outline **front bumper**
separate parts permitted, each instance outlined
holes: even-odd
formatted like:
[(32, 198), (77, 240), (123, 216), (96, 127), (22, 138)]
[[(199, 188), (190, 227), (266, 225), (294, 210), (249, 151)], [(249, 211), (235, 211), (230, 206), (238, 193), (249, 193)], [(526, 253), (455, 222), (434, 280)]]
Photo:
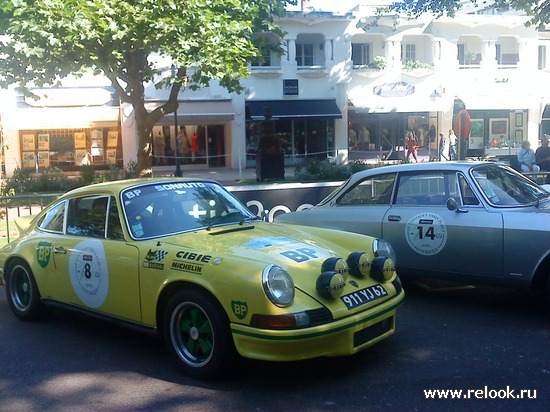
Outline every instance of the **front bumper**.
[(396, 309), (404, 299), (404, 290), (397, 295), (387, 301), (366, 311), (326, 324), (304, 329), (292, 330), (271, 330), (252, 328), (246, 325), (232, 324), (231, 329), (236, 347), (240, 355), (248, 358), (273, 361), (286, 361), (301, 360), (320, 357), (328, 357), (352, 355), (390, 336), (395, 330), (395, 315)]

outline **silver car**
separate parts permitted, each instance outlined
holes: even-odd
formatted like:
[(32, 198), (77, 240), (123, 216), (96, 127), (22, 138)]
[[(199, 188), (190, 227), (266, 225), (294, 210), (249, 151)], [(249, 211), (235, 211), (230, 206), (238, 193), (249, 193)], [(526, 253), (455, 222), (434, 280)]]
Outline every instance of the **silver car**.
[(312, 209), (276, 216), (276, 221), (355, 232), (383, 238), (394, 247), (397, 257), (397, 269), (401, 276), (413, 276), (499, 285), (523, 289), (534, 288), (547, 291), (550, 296), (550, 192), (508, 167), (492, 162), (433, 162), (380, 167), (356, 173), (332, 193)]

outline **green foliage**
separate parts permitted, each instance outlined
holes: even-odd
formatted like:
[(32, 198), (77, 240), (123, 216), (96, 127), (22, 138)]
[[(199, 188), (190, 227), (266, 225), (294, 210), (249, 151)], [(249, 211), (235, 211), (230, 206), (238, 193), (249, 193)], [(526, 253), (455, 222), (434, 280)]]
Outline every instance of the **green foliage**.
[(137, 162), (133, 161), (129, 161), (126, 165), (123, 176), (124, 179), (130, 179), (139, 177), (139, 171)]
[[(470, 0), (465, 2), (461, 0), (403, 0), (392, 3), (390, 9), (396, 12), (405, 13), (411, 17), (416, 17), (424, 13), (429, 13), (440, 17), (445, 15), (450, 17), (454, 17), (457, 11), (461, 9), (464, 5), (469, 6), (473, 5), (481, 7), (487, 6), (487, 2), (479, 2), (476, 0)], [(503, 8), (509, 5), (517, 10), (525, 11), (527, 15), (533, 17), (527, 24), (542, 28), (546, 24), (550, 23), (550, 8), (547, 1), (531, 0), (494, 0), (493, 5), (497, 8)]]
[(418, 60), (407, 60), (402, 68), (406, 71), (410, 71), (416, 69), (424, 68), (429, 69), (433, 69), (433, 64), (425, 63)]
[(65, 192), (81, 185), (81, 181), (77, 179), (69, 179), (60, 169), (47, 169), (37, 176), (34, 172), (25, 171), (17, 168), (11, 178), (6, 179), (6, 191), (13, 190), (16, 194), (31, 193), (58, 193)]
[(381, 56), (378, 56), (374, 57), (373, 61), (369, 63), (368, 67), (374, 69), (382, 70), (385, 69), (387, 64), (386, 61), (385, 57)]
[(92, 165), (82, 165), (80, 169), (80, 175), (81, 183), (84, 185), (88, 185), (94, 182), (95, 176), (95, 167)]
[(353, 173), (373, 167), (373, 165), (364, 163), (356, 162), (349, 163), (348, 165), (339, 164), (330, 160), (320, 160), (313, 158), (304, 160), (301, 164), (296, 166), (294, 174), (294, 180), (300, 182), (333, 181), (338, 181), (345, 180), (350, 177)]
[[(261, 56), (253, 37), (254, 33), (272, 33), (282, 38), (283, 32), (274, 22), (275, 17), (284, 15), (286, 2), (296, 4), (296, 1), (274, 0), (160, 0), (1, 0), (0, 5), (0, 42), (2, 46), (2, 58), (0, 62), (0, 87), (15, 84), (21, 88), (28, 86), (58, 85), (63, 78), (70, 74), (94, 73), (106, 76), (122, 100), (131, 104), (134, 109), (139, 141), (138, 168), (141, 175), (151, 174), (152, 158), (151, 129), (162, 116), (177, 110), (177, 95), (184, 86), (193, 89), (207, 87), (211, 79), (215, 79), (230, 92), (241, 90), (240, 79), (248, 77), (248, 63)], [(169, 100), (150, 113), (144, 106), (144, 92), (146, 84), (155, 81), (155, 86), (171, 88)], [(169, 65), (178, 69), (174, 76), (170, 76)], [(281, 44), (273, 46), (282, 51)]]

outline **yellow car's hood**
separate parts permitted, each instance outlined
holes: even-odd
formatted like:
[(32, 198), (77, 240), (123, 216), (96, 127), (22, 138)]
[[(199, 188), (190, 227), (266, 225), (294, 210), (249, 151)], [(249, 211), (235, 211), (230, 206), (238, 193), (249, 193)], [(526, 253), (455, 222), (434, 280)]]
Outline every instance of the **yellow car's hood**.
[[(225, 226), (165, 238), (163, 242), (196, 253), (207, 253), (220, 261), (220, 270), (246, 271), (248, 276), (260, 276), (264, 267), (270, 264), (275, 264), (286, 270), (291, 275), (296, 288), (306, 293), (327, 306), (331, 306), (334, 312), (350, 313), (339, 299), (324, 299), (317, 290), (317, 281), (321, 274), (323, 262), (332, 257), (338, 257), (344, 260), (353, 252), (366, 252), (372, 254), (372, 238), (343, 232), (295, 225), (272, 224), (260, 222), (250, 224)], [(362, 278), (353, 278), (344, 285), (343, 295), (355, 292), (380, 283), (369, 276)], [(388, 292), (388, 298), (395, 293), (393, 286), (389, 282), (384, 286)], [(379, 302), (387, 300), (383, 298)]]

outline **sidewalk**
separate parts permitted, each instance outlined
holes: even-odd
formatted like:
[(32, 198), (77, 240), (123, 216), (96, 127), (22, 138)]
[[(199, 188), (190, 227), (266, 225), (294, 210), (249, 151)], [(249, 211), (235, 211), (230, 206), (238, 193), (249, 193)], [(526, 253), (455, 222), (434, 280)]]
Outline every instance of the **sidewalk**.
[[(243, 168), (242, 170), (227, 168), (194, 169), (190, 169), (186, 170), (184, 165), (182, 168), (182, 176), (184, 177), (210, 179), (228, 186), (242, 184), (241, 181), (256, 181), (256, 172), (255, 168)], [(285, 168), (285, 179), (290, 181), (294, 174), (295, 166), (289, 166)], [(270, 182), (268, 180), (264, 182)]]
[[(187, 167), (183, 164), (182, 169), (183, 177), (200, 178), (204, 178), (214, 180), (224, 185), (232, 185), (241, 184), (241, 181), (245, 181), (256, 180), (256, 172), (255, 168), (243, 168), (242, 170), (220, 167), (221, 168), (198, 169), (191, 167)], [(354, 152), (350, 153), (350, 161), (354, 161), (377, 162), (377, 156), (380, 156), (381, 152)], [(435, 155), (434, 150), (430, 150), (423, 148), (417, 151), (418, 162), (427, 162)], [(287, 166), (285, 169), (285, 179), (290, 181), (294, 175), (295, 166)], [(173, 171), (166, 168), (159, 173), (166, 173), (166, 175), (173, 175)]]

